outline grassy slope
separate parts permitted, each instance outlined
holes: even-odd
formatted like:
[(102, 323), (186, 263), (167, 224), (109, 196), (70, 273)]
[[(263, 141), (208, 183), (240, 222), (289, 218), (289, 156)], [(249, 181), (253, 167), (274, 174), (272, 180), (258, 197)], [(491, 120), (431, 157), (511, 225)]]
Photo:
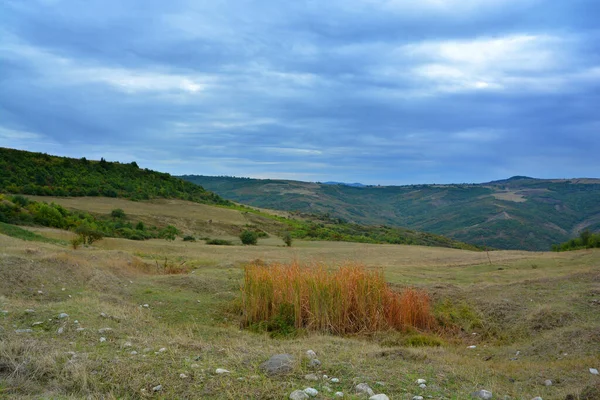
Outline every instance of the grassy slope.
[[(599, 366), (600, 314), (594, 301), (600, 294), (600, 251), (560, 253), (493, 252), (490, 265), (485, 253), (427, 247), (298, 241), (292, 249), (267, 241), (258, 246), (226, 248), (179, 241), (169, 243), (158, 240), (135, 242), (118, 239), (104, 239), (92, 248), (71, 250), (44, 243), (27, 242), (0, 235), (0, 309), (9, 313), (0, 313), (0, 394), (20, 398), (79, 398), (83, 397), (126, 398), (150, 397), (152, 386), (163, 385), (159, 398), (237, 398), (278, 399), (287, 397), (293, 389), (314, 386), (322, 392), (321, 398), (333, 398), (324, 389), (324, 382), (308, 382), (302, 377), (312, 371), (301, 361), (289, 376), (268, 379), (257, 367), (272, 354), (289, 352), (299, 357), (309, 348), (315, 350), (324, 364), (319, 372), (342, 379), (331, 388), (351, 394), (355, 378), (396, 399), (410, 398), (418, 394), (435, 398), (466, 399), (472, 391), (483, 388), (493, 391), (496, 398), (529, 399), (537, 395), (547, 399), (561, 399), (599, 381), (586, 369)], [(238, 318), (226, 311), (237, 295), (243, 263), (258, 258), (268, 261), (310, 260), (337, 263), (348, 260), (384, 268), (389, 281), (398, 286), (415, 285), (432, 292), (439, 315), (454, 316), (466, 329), (464, 333), (443, 337), (444, 346), (435, 348), (406, 348), (406, 335), (385, 333), (369, 338), (340, 338), (318, 335), (290, 340), (274, 340), (267, 336), (239, 330)], [(190, 270), (186, 275), (157, 275), (154, 260), (166, 258), (175, 263), (185, 261)], [(428, 388), (422, 391), (414, 382), (418, 378), (428, 379)], [(214, 374), (215, 368), (227, 368), (232, 374), (222, 376)], [(17, 334), (14, 329), (33, 328), (33, 333)], [(556, 382), (549, 388), (541, 384), (546, 378)], [(109, 327), (114, 331), (103, 335), (97, 329)], [(70, 314), (68, 319), (56, 319), (61, 311)], [(115, 318), (102, 318), (101, 312)], [(53, 231), (40, 230), (46, 236)], [(32, 328), (34, 321), (44, 322)]]
[(566, 241), (583, 229), (600, 230), (600, 180), (552, 180), (514, 179), (478, 185), (420, 185), (396, 187), (368, 187), (362, 188), (291, 181), (195, 176), (184, 176), (183, 178), (202, 185), (229, 199), (256, 206), (295, 211), (325, 213), (351, 221), (368, 224), (387, 224), (440, 234), (465, 242), (507, 249), (548, 250), (552, 244)]

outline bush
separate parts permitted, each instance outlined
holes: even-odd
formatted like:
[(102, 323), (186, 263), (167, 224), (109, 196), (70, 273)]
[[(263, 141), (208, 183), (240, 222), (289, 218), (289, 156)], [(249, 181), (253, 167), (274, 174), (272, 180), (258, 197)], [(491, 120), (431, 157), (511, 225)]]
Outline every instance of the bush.
[(241, 240), (244, 245), (255, 245), (257, 244), (258, 236), (256, 232), (248, 230), (244, 230), (240, 235)]
[(292, 246), (292, 237), (290, 233), (291, 232), (287, 232), (283, 235), (282, 239), (288, 248)]
[(327, 333), (342, 334), (370, 333), (392, 329), (401, 330), (413, 327), (422, 330), (429, 329), (434, 326), (435, 320), (430, 311), (428, 295), (422, 291), (408, 288), (402, 293), (393, 292), (386, 284), (382, 270), (369, 271), (363, 266), (345, 266), (333, 271), (321, 266), (306, 269), (295, 263), (290, 265), (254, 263), (246, 267), (242, 295), (244, 326), (253, 326), (263, 324), (285, 330), (289, 322), (288, 303), (293, 310), (293, 324), (295, 329), (303, 329)]
[(159, 236), (164, 239), (168, 241), (174, 241), (179, 233), (178, 229), (172, 225), (168, 225), (168, 226), (160, 231)]
[(207, 241), (206, 239), (206, 244), (211, 245), (233, 245), (233, 243), (231, 241), (222, 239), (208, 239)]
[(124, 210), (120, 209), (113, 209), (111, 212), (111, 217), (115, 219), (121, 219), (125, 218), (126, 214), (125, 214)]
[(183, 241), (187, 241), (194, 242), (196, 241), (196, 238), (195, 237), (190, 235), (187, 235), (183, 237)]

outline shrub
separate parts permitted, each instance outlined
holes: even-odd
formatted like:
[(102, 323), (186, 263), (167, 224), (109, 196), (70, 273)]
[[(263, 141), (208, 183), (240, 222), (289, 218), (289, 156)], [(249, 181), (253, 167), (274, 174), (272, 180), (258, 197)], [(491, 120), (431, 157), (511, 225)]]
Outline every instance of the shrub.
[(211, 245), (233, 245), (233, 243), (231, 241), (222, 239), (208, 239), (207, 241), (206, 239), (206, 244)]
[(111, 217), (115, 219), (121, 219), (125, 218), (126, 215), (123, 209), (117, 208), (119, 209), (113, 209), (111, 212)]
[(348, 265), (335, 270), (329, 270), (323, 266), (303, 267), (296, 263), (289, 265), (279, 264), (265, 265), (261, 263), (254, 263), (245, 267), (245, 277), (242, 292), (243, 314), (243, 326), (250, 326), (263, 323), (275, 323), (288, 303), (293, 306), (294, 328), (337, 334), (371, 333), (383, 330), (393, 329), (402, 330), (413, 327), (419, 329), (429, 329), (435, 324), (429, 308), (429, 297), (425, 292), (414, 289), (407, 289), (402, 293), (393, 292), (386, 283), (381, 270), (368, 271), (364, 266)]
[(172, 225), (168, 225), (168, 226), (160, 231), (159, 234), (160, 237), (169, 241), (174, 241), (179, 233), (178, 229)]
[(190, 235), (187, 235), (183, 237), (183, 241), (187, 241), (194, 242), (196, 241), (196, 238), (195, 237)]
[(103, 235), (102, 233), (96, 230), (92, 227), (84, 223), (80, 225), (75, 229), (75, 233), (79, 235), (83, 244), (91, 245), (95, 241), (102, 239)]
[(283, 235), (282, 239), (288, 248), (292, 246), (292, 237), (290, 233), (291, 232), (287, 232)]
[(70, 243), (73, 249), (76, 251), (83, 242), (83, 240), (81, 236), (79, 236), (70, 240)]
[(256, 232), (248, 230), (244, 230), (240, 235), (241, 240), (244, 245), (255, 245), (257, 244), (258, 236)]

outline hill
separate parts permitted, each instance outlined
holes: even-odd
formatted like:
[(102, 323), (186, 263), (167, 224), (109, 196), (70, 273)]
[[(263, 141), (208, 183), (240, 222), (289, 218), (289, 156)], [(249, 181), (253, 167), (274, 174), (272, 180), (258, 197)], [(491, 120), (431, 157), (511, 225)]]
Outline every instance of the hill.
[(360, 224), (378, 224), (403, 227), (443, 235), (460, 241), (503, 249), (549, 250), (553, 244), (566, 241), (585, 229), (600, 231), (600, 179), (555, 179), (545, 180), (519, 176), (504, 180), (478, 184), (383, 186), (356, 187), (284, 180), (262, 180), (243, 178), (186, 175), (181, 178), (200, 185), (228, 199), (259, 207), (283, 210), (322, 214)]
[[(244, 230), (254, 230), (260, 235), (284, 236), (287, 232), (297, 239), (347, 241), (355, 242), (423, 245), (478, 250), (475, 246), (434, 234), (415, 231), (400, 227), (360, 225), (321, 215), (294, 214), (288, 215), (237, 205), (197, 185), (163, 173), (138, 168), (135, 163), (124, 164), (102, 160), (97, 162), (8, 149), (0, 149), (0, 222), (22, 225), (35, 225), (73, 230), (90, 229), (104, 236), (143, 240), (160, 237), (172, 237), (172, 233), (179, 232), (199, 237), (208, 237), (202, 229), (197, 230), (189, 229), (190, 223), (185, 221), (186, 215), (172, 223), (168, 218), (151, 221), (116, 218), (110, 213), (126, 206), (120, 205), (99, 213), (95, 211), (97, 204), (106, 204), (106, 198), (125, 198), (138, 201), (134, 208), (141, 207), (141, 200), (179, 199), (229, 209), (236, 214), (241, 214), (245, 225), (225, 224), (220, 231), (236, 238)], [(205, 223), (213, 218), (208, 215), (221, 215), (211, 209), (202, 216), (203, 223), (195, 226), (203, 228)], [(29, 199), (16, 196), (2, 197), (1, 193), (28, 195)], [(60, 201), (67, 197), (83, 199), (80, 201)], [(128, 207), (126, 214), (132, 215)], [(185, 207), (180, 204), (172, 207)]]
[(135, 200), (145, 200), (155, 198), (175, 198), (210, 204), (231, 204), (214, 193), (205, 190), (200, 186), (191, 184), (168, 174), (140, 168), (135, 162), (124, 164), (117, 162), (108, 162), (103, 159), (99, 161), (91, 161), (84, 158), (77, 159), (5, 148), (0, 148), (0, 191), (32, 195), (59, 196), (97, 196), (129, 198)]

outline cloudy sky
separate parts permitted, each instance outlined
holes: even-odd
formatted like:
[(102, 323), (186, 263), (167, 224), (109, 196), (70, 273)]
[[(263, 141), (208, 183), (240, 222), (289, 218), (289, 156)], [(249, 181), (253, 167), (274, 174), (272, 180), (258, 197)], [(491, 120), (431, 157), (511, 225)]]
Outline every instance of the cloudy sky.
[(217, 0), (0, 0), (0, 146), (75, 157), (137, 163), (141, 166), (174, 174), (226, 175), (321, 181), (329, 180), (383, 184), (480, 182), (520, 175), (539, 177), (600, 177), (600, 8), (595, 0), (373, 0), (283, 1)]

